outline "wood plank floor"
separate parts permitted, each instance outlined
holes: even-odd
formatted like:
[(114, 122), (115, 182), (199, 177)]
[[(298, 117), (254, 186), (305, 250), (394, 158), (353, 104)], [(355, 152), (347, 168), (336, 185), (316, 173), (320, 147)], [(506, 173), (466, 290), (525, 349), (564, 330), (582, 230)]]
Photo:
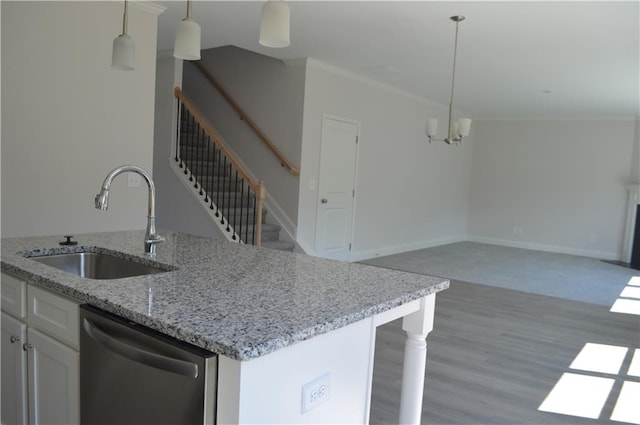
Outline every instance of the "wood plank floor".
[[(422, 424), (569, 424), (620, 423), (609, 420), (623, 380), (640, 382), (640, 378), (625, 376), (634, 348), (640, 347), (640, 316), (610, 313), (608, 307), (453, 280), (449, 289), (438, 294), (436, 302), (435, 330), (428, 337), (427, 365)], [(401, 368), (405, 335), (398, 320), (378, 328), (373, 382), (372, 403), (370, 424), (397, 424), (400, 390)], [(598, 420), (538, 411), (538, 408), (564, 372), (615, 378), (615, 383)], [(629, 347), (619, 376), (573, 370), (568, 367), (585, 344), (589, 342)]]

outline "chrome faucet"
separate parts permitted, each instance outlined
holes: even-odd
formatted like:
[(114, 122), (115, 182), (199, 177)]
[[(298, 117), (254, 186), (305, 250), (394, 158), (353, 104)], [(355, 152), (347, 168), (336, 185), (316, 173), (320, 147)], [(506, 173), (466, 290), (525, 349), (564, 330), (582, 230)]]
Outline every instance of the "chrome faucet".
[(124, 172), (133, 172), (138, 174), (143, 177), (147, 184), (149, 189), (148, 204), (148, 212), (146, 234), (144, 243), (145, 245), (145, 253), (151, 256), (156, 255), (156, 245), (165, 239), (156, 233), (155, 222), (155, 185), (150, 175), (143, 169), (139, 167), (130, 165), (124, 165), (113, 170), (108, 174), (103, 183), (100, 193), (95, 196), (95, 208), (103, 210), (107, 210), (108, 206), (109, 192), (112, 181), (115, 177)]

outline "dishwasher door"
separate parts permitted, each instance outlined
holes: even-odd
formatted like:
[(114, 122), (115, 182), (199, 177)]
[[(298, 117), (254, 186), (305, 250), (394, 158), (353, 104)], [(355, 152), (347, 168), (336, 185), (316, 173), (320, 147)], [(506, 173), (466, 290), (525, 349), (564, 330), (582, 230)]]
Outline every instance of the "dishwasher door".
[(101, 424), (109, 425), (122, 424), (215, 424), (215, 411), (217, 384), (217, 356), (213, 353), (176, 340), (145, 327), (88, 305), (81, 305), (80, 310), (80, 381), (81, 423), (86, 425)]

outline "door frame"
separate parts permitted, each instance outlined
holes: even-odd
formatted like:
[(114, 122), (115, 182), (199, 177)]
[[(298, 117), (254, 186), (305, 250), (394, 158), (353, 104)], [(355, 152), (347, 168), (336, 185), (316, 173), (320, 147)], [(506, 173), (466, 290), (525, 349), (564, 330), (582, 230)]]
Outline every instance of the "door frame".
[[(318, 159), (319, 164), (318, 173), (318, 187), (316, 199), (316, 217), (314, 241), (314, 250), (318, 252), (318, 235), (320, 224), (320, 216), (319, 212), (322, 193), (322, 178), (323, 165), (321, 161), (322, 157), (323, 143), (322, 144), (325, 128), (325, 120), (329, 119), (346, 123), (351, 124), (356, 126), (356, 134), (357, 140), (355, 150), (355, 156), (353, 174), (353, 190), (356, 192), (352, 198), (351, 223), (351, 227), (349, 237), (349, 241), (351, 248), (353, 248), (353, 238), (355, 225), (356, 209), (356, 201), (358, 193), (357, 188), (357, 179), (359, 172), (359, 155), (361, 128), (361, 123), (360, 121), (327, 113), (323, 113), (322, 115), (319, 156)], [(349, 249), (347, 256), (347, 261), (351, 261), (351, 254), (353, 249)]]

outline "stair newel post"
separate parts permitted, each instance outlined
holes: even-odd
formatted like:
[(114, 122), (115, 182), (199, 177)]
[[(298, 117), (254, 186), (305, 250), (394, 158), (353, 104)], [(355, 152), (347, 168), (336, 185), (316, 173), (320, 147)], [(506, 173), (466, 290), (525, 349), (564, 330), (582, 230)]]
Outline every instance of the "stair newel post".
[(263, 203), (266, 196), (266, 191), (264, 183), (261, 179), (258, 183), (257, 191), (255, 189), (256, 205), (255, 213), (256, 215), (255, 222), (255, 226), (254, 245), (260, 247), (261, 243), (262, 221)]

